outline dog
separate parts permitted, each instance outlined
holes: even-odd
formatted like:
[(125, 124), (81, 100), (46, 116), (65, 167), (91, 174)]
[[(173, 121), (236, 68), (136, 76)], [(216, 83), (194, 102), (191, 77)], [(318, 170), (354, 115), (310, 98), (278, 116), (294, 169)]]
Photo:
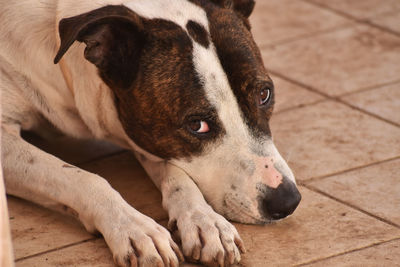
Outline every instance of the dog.
[[(301, 198), (292, 172), (273, 144), (269, 123), (274, 103), (274, 86), (263, 64), (260, 52), (253, 39), (249, 19), (255, 4), (253, 0), (97, 0), (89, 1), (67, 0), (19, 1), (2, 1), (0, 9), (0, 60), (2, 100), (2, 158), (7, 193), (50, 207), (65, 210), (78, 218), (89, 232), (101, 232), (111, 251), (116, 264), (123, 266), (178, 266), (182, 258), (212, 266), (222, 266), (238, 263), (245, 248), (236, 229), (228, 220), (251, 224), (262, 224), (281, 219), (293, 213)], [(180, 235), (182, 252), (166, 229), (133, 208), (101, 177), (68, 164), (21, 139), (20, 130), (43, 131), (47, 122), (67, 135), (79, 138), (93, 138), (107, 140), (132, 151), (162, 194), (162, 205), (168, 211), (169, 219), (168, 228)]]

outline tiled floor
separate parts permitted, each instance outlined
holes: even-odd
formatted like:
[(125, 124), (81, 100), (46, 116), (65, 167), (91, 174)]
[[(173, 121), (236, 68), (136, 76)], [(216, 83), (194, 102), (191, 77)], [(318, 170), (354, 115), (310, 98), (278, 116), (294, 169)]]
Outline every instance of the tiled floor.
[[(300, 206), (290, 218), (270, 225), (258, 226), (235, 224), (249, 250), (243, 257), (242, 266), (400, 266), (400, 4), (398, 0), (372, 0), (360, 1), (338, 0), (259, 0), (252, 18), (255, 38), (260, 45), (265, 63), (275, 82), (277, 94), (276, 113), (272, 120), (272, 129), (277, 146), (288, 161), (298, 179), (303, 198)], [(10, 196), (9, 207), (16, 262), (17, 266), (113, 266), (112, 258), (102, 238), (88, 234), (80, 224), (72, 219)], [(165, 224), (168, 215), (161, 208), (161, 197), (138, 163), (130, 153), (107, 144), (92, 142), (75, 142), (63, 137), (51, 142), (30, 138), (36, 143), (72, 163), (103, 176), (117, 189), (128, 202), (144, 213)]]

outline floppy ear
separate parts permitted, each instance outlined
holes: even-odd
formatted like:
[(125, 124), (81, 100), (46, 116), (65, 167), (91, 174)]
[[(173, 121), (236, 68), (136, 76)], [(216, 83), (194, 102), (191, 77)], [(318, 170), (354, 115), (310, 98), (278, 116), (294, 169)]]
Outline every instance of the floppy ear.
[(73, 17), (62, 19), (59, 24), (59, 29), (61, 44), (53, 63), (57, 64), (70, 47), (75, 41), (84, 42), (86, 46), (84, 53), (84, 57), (90, 62), (97, 66), (100, 75), (103, 79), (110, 87), (129, 88), (135, 78), (138, 68), (138, 60), (145, 41), (142, 19), (135, 13), (126, 7), (110, 5)]
[(255, 5), (255, 1), (253, 0), (211, 0), (215, 3), (224, 8), (233, 8), (234, 10), (242, 15), (247, 18), (250, 16), (253, 10)]

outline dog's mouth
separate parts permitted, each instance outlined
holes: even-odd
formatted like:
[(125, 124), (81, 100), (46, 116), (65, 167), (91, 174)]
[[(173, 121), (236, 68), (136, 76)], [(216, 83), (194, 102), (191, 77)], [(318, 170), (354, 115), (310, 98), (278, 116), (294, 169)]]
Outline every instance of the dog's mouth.
[(224, 208), (223, 216), (232, 221), (247, 224), (267, 224), (271, 223), (274, 219), (262, 216), (257, 212), (256, 212), (252, 202), (247, 200), (240, 200), (236, 199), (234, 195), (227, 195), (224, 200), (223, 208)]

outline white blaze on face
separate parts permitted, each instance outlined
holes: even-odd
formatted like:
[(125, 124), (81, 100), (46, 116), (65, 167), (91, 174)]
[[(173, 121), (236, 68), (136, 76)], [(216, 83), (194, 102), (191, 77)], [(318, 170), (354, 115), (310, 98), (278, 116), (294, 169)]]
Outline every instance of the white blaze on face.
[(125, 3), (124, 5), (132, 10), (140, 16), (149, 19), (163, 19), (171, 21), (182, 27), (182, 29), (186, 31), (186, 25), (189, 20), (195, 21), (201, 25), (208, 28), (208, 23), (207, 16), (204, 10), (198, 6), (188, 1), (184, 0), (135, 0)]
[[(203, 84), (207, 99), (216, 108), (219, 119), (225, 131), (225, 135), (215, 143), (209, 145), (201, 156), (192, 157), (190, 161), (178, 160), (171, 160), (172, 163), (186, 171), (196, 183), (209, 203), (220, 213), (237, 220), (250, 223), (265, 220), (259, 213), (256, 200), (258, 195), (256, 188), (257, 183), (262, 183), (274, 188), (278, 187), (284, 175), (294, 182), (294, 178), (289, 168), (276, 149), (270, 138), (256, 139), (251, 133), (242, 116), (240, 109), (225, 72), (219, 60), (214, 44), (211, 39), (207, 49), (194, 41), (188, 34), (193, 43), (193, 62), (195, 69)], [(198, 6), (185, 0), (150, 0), (136, 1), (127, 2), (125, 5), (144, 18), (153, 19), (158, 18), (172, 21), (181, 27), (185, 32), (187, 23), (191, 20), (201, 25), (209, 34), (209, 26), (207, 16), (204, 10)]]

